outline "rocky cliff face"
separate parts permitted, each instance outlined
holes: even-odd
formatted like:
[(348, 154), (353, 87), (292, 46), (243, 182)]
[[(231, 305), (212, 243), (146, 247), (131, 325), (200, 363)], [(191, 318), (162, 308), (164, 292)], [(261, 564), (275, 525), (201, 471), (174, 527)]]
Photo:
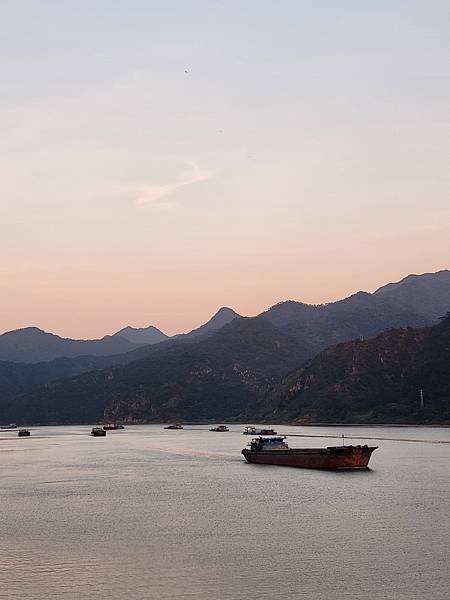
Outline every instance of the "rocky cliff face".
[(285, 373), (295, 364), (304, 359), (304, 351), (299, 344), (279, 331), (264, 319), (242, 319), (228, 325), (205, 341), (173, 348), (164, 357), (160, 352), (149, 361), (130, 365), (122, 375), (121, 383), (126, 379), (128, 391), (115, 398), (105, 411), (107, 418), (132, 421), (171, 420), (245, 419), (251, 414), (253, 403), (267, 392), (281, 374)]
[[(260, 415), (273, 421), (282, 420), (301, 422), (382, 423), (450, 423), (450, 318), (448, 317), (441, 323), (430, 328), (389, 330), (371, 339), (348, 342), (326, 349), (304, 367), (290, 374), (269, 394), (257, 409)], [(422, 388), (424, 395), (424, 409), (420, 405), (419, 392)]]

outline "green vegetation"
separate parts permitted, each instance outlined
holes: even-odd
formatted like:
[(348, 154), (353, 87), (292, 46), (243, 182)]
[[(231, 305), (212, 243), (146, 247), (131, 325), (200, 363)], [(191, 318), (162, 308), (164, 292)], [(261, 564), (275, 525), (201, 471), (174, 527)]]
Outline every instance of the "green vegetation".
[[(430, 328), (389, 330), (369, 340), (358, 340), (337, 345), (322, 352), (305, 366), (286, 377), (259, 405), (258, 412), (267, 419), (302, 422), (376, 423), (450, 423), (450, 317), (448, 316), (439, 324)], [(421, 408), (419, 392), (423, 389), (425, 407)]]

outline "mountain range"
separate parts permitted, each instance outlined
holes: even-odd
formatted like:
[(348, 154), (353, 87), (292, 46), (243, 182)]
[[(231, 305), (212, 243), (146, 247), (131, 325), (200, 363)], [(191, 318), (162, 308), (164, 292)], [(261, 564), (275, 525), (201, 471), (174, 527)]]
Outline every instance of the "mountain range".
[(253, 319), (245, 318), (237, 319), (206, 339), (188, 343), (178, 340), (165, 344), (163, 348), (129, 364), (121, 364), (54, 381), (1, 403), (2, 418), (5, 422), (27, 420), (36, 423), (64, 423), (119, 419), (124, 422), (145, 422), (169, 419), (197, 420), (214, 419), (216, 415), (229, 418), (245, 412), (246, 408), (269, 390), (282, 374), (303, 362), (306, 356), (298, 343), (278, 330), (261, 316)]
[(223, 306), (208, 322), (186, 334), (180, 334), (171, 338), (155, 327), (135, 328), (128, 326), (113, 334), (100, 339), (86, 340), (63, 338), (55, 334), (46, 332), (37, 327), (28, 327), (7, 332), (0, 336), (0, 361), (7, 361), (29, 363), (48, 361), (63, 357), (67, 358), (83, 356), (108, 356), (129, 352), (139, 347), (157, 344), (170, 339), (180, 338), (187, 339), (198, 338), (212, 333), (239, 316), (236, 312)]
[(434, 318), (406, 306), (389, 298), (380, 297), (364, 292), (359, 292), (343, 300), (323, 305), (308, 305), (291, 301), (278, 304), (263, 313), (268, 320), (282, 331), (302, 342), (307, 347), (309, 356), (313, 356), (323, 349), (333, 344), (359, 337), (370, 337), (387, 328), (409, 326), (424, 326), (433, 322)]
[[(390, 412), (377, 406), (366, 386), (358, 397), (361, 406), (352, 405), (346, 410), (338, 391), (351, 385), (338, 370), (345, 354), (341, 344), (347, 342), (354, 349), (372, 348), (378, 334), (404, 337), (403, 331), (435, 331), (439, 317), (450, 309), (450, 271), (410, 276), (399, 282), (382, 287), (373, 294), (360, 292), (340, 301), (323, 305), (311, 305), (290, 301), (278, 304), (256, 317), (241, 317), (231, 309), (223, 308), (207, 323), (187, 334), (169, 337), (152, 326), (140, 329), (128, 327), (101, 340), (66, 340), (30, 327), (0, 336), (0, 361), (0, 422), (69, 423), (117, 420), (128, 422), (145, 422), (171, 420), (237, 420), (342, 421), (369, 422), (407, 418), (400, 405)], [(406, 336), (406, 344), (398, 346), (404, 366), (412, 351), (413, 338)], [(409, 413), (408, 418), (416, 421), (437, 420), (437, 413)], [(320, 377), (321, 386), (311, 387), (308, 372), (317, 381), (319, 367), (323, 364), (324, 372), (334, 375)], [(375, 351), (367, 350), (361, 363), (374, 370)], [(379, 403), (389, 396), (375, 386)], [(18, 356), (26, 356), (30, 364), (14, 362)], [(405, 382), (408, 369), (405, 365), (401, 377)], [(54, 352), (64, 352), (64, 358), (54, 356)], [(39, 343), (44, 340), (46, 344), (42, 352)], [(101, 344), (109, 351), (101, 354)], [(30, 333), (37, 343), (30, 343)]]
[(4, 333), (0, 337), (0, 360), (18, 362), (32, 363), (51, 360), (60, 357), (73, 357), (83, 355), (102, 356), (126, 352), (134, 349), (137, 345), (120, 336), (107, 336), (97, 340), (77, 340), (65, 338), (44, 331), (37, 327), (28, 327)]

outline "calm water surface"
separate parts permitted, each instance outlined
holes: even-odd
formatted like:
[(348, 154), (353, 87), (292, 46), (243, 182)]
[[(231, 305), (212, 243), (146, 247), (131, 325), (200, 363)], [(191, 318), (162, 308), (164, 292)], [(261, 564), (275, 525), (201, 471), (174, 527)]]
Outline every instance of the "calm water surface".
[[(372, 471), (355, 473), (334, 473), (246, 464), (239, 454), (249, 437), (242, 435), (242, 426), (232, 425), (229, 433), (214, 433), (204, 430), (165, 431), (159, 426), (127, 427), (125, 431), (109, 432), (106, 438), (91, 438), (87, 427), (32, 428), (32, 437), (19, 439), (14, 431), (0, 431), (1, 492), (0, 567), (0, 599), (91, 599), (95, 593), (110, 599), (202, 599), (237, 600), (254, 594), (260, 600), (271, 598), (322, 600), (448, 600), (450, 596), (449, 551), (450, 529), (450, 444), (380, 441), (371, 461)], [(450, 430), (433, 428), (345, 428), (346, 435), (450, 441)], [(278, 428), (279, 432), (341, 434), (342, 428)], [(333, 440), (290, 438), (290, 446), (333, 445)]]

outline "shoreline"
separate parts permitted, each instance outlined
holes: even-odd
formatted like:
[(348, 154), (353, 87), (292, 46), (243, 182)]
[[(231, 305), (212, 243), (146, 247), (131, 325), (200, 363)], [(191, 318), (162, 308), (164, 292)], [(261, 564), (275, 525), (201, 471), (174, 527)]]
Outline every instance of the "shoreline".
[[(290, 427), (294, 427), (298, 428), (303, 427), (307, 428), (312, 427), (334, 427), (385, 428), (450, 428), (450, 424), (428, 424), (371, 423), (306, 423), (297, 423), (281, 422), (259, 423), (255, 421), (250, 424), (257, 426)], [(0, 424), (0, 432), (15, 431), (21, 428), (32, 427), (84, 427), (101, 426), (105, 423), (93, 422), (83, 422), (79, 423), (53, 423), (49, 424), (35, 423), (27, 423), (18, 425), (17, 428), (10, 428)], [(249, 421), (195, 421), (197, 422), (177, 420), (186, 426), (206, 426), (219, 424), (247, 426)], [(164, 426), (171, 423), (167, 421), (159, 422), (133, 423), (121, 422), (125, 427), (148, 426), (146, 425)]]

